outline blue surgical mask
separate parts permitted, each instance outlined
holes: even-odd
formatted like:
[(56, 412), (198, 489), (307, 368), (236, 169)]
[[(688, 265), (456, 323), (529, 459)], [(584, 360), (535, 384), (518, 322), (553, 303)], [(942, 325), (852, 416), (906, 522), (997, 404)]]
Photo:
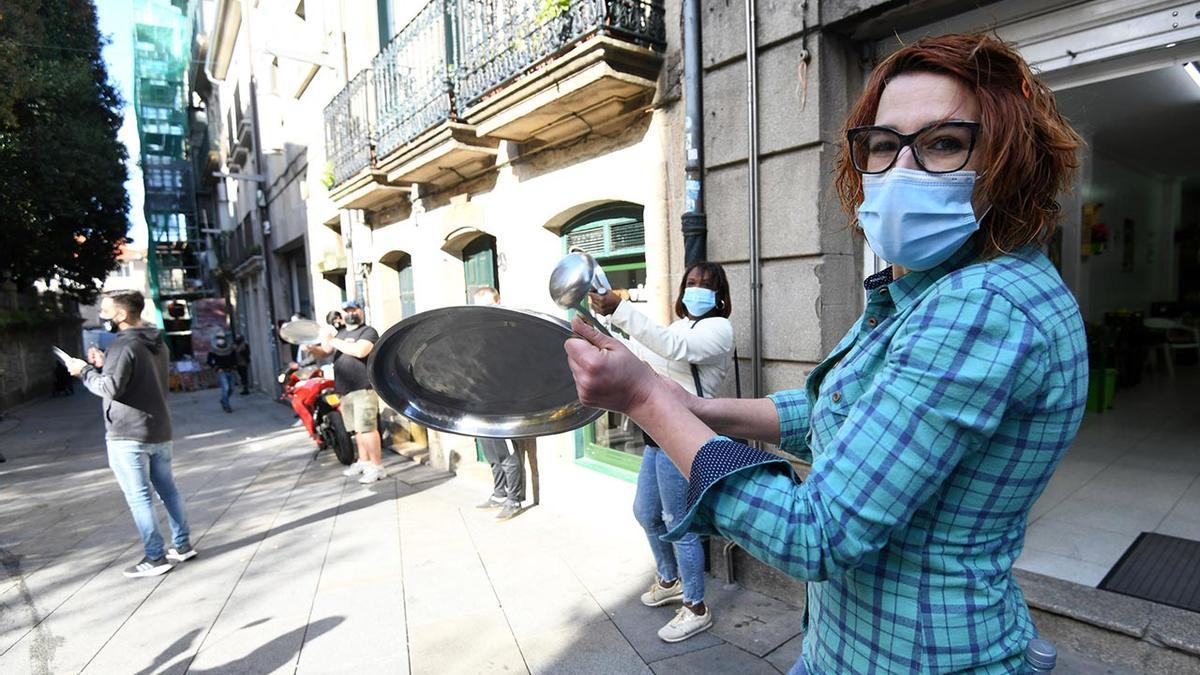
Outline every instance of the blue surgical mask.
[(971, 202), (977, 175), (972, 171), (960, 171), (944, 174), (933, 174), (918, 170), (895, 168), (883, 174), (863, 176), (864, 200), (858, 209), (859, 220), (872, 251), (885, 260), (911, 270), (928, 270), (943, 262), (962, 246), (979, 227)]
[(716, 307), (716, 292), (710, 289), (699, 287), (689, 287), (684, 289), (683, 299), (683, 303), (689, 314), (694, 317), (702, 317)]

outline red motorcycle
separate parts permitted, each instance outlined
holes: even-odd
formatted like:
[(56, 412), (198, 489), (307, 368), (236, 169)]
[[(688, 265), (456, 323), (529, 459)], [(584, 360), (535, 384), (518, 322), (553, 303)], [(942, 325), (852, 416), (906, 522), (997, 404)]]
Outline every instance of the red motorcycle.
[(325, 378), (323, 371), (315, 366), (288, 368), (278, 378), (283, 387), (282, 400), (287, 400), (304, 424), (311, 437), (318, 445), (318, 452), (331, 447), (341, 464), (350, 465), (357, 459), (356, 447), (346, 429), (340, 410), (339, 395), (335, 393), (333, 380)]

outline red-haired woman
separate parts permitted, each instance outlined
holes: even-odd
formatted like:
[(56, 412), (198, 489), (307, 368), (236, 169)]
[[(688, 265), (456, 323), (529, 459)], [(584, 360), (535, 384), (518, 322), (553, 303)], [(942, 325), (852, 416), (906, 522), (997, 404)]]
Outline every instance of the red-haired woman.
[[(693, 397), (655, 376), (616, 342), (576, 323), (585, 340), (568, 340), (567, 351), (583, 403), (626, 413), (655, 438), (690, 481), (688, 511), (666, 538), (716, 532), (807, 583), (808, 622), (802, 655), (792, 672), (1022, 672), (1022, 653), (1036, 631), (1011, 570), (1022, 545), (1028, 513), (1078, 429), (1086, 395), (1087, 360), (1083, 326), (1077, 304), (1040, 248), (1057, 225), (1056, 195), (1069, 186), (1080, 140), (1056, 109), (1053, 96), (1013, 48), (989, 36), (973, 34), (926, 38), (894, 53), (876, 69), (850, 116), (835, 179), (844, 208), (891, 269), (866, 279), (866, 311), (825, 360), (811, 372), (802, 388), (755, 400), (706, 400)], [(763, 440), (813, 462), (809, 478), (801, 484), (781, 459), (730, 441), (717, 433)]]

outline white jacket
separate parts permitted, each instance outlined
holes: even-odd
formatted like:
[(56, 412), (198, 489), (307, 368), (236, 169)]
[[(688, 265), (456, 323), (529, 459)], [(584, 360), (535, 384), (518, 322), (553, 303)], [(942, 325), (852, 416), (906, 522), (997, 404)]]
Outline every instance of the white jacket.
[(640, 358), (648, 363), (657, 372), (670, 378), (681, 385), (689, 392), (696, 393), (690, 364), (697, 364), (704, 396), (710, 398), (714, 396), (733, 364), (734, 338), (731, 321), (723, 317), (712, 317), (697, 321), (687, 318), (677, 320), (667, 327), (660, 326), (638, 310), (628, 301), (622, 301), (611, 316), (611, 324), (628, 333), (631, 339), (622, 341)]

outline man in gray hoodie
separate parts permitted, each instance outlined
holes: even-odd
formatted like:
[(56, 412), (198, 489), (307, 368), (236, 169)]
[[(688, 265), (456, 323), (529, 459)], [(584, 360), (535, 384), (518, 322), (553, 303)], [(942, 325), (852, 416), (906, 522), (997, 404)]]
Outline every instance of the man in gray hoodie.
[[(105, 353), (92, 347), (88, 354), (89, 363), (77, 358), (67, 365), (71, 374), (80, 378), (87, 389), (103, 399), (108, 460), (126, 499), (144, 546), (144, 559), (123, 571), (126, 577), (156, 576), (171, 571), (173, 562), (181, 562), (197, 555), (190, 543), (184, 501), (175, 484), (172, 471), (172, 436), (171, 419), (166, 397), (168, 386), (168, 351), (159, 330), (142, 324), (140, 317), (145, 300), (139, 291), (116, 291), (104, 294), (99, 309), (99, 319), (106, 330), (118, 334)], [(151, 496), (157, 492), (168, 513), (173, 546), (164, 552), (164, 541), (158, 529)]]

